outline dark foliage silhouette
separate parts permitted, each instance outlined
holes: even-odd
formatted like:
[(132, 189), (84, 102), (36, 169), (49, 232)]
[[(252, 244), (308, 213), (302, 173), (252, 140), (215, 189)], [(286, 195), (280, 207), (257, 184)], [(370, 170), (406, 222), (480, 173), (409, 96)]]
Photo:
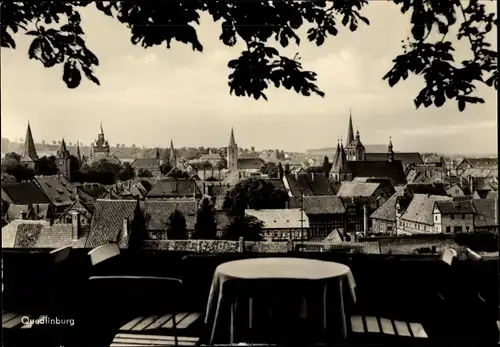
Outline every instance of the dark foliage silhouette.
[(117, 178), (122, 181), (126, 181), (131, 179), (135, 177), (135, 172), (130, 163), (126, 162), (124, 162), (122, 166), (122, 168), (118, 173)]
[(5, 174), (13, 177), (19, 182), (29, 180), (35, 177), (35, 171), (29, 167), (24, 166), (20, 161), (21, 157), (20, 155), (14, 152), (6, 153), (6, 154), (2, 160), (1, 167), (2, 174)]
[(311, 166), (306, 168), (306, 173), (319, 173), (323, 174), (325, 173), (325, 169), (324, 166)]
[[(268, 40), (275, 39), (284, 48), (292, 42), (298, 45), (302, 42), (297, 30), (307, 25), (307, 40), (321, 46), (329, 36), (337, 36), (340, 24), (354, 33), (361, 22), (369, 26), (369, 20), (361, 15), (362, 9), (370, 4), (367, 0), (305, 1), (201, 1), (162, 1), (142, 3), (127, 1), (103, 2), (99, 1), (17, 2), (2, 2), (1, 47), (16, 48), (14, 37), (22, 32), (34, 37), (28, 53), (30, 59), (37, 59), (47, 68), (63, 63), (63, 80), (69, 88), (77, 88), (81, 82), (82, 73), (92, 82), (100, 84), (93, 71), (99, 63), (97, 56), (87, 48), (78, 8), (93, 5), (100, 11), (126, 25), (131, 31), (131, 43), (145, 48), (162, 45), (170, 48), (172, 40), (191, 45), (193, 51), (203, 52), (194, 24), (199, 24), (200, 13), (205, 12), (221, 24), (220, 40), (227, 46), (234, 46), (239, 39), (246, 43), (246, 48), (237, 58), (228, 62), (230, 94), (268, 100), (264, 91), (271, 85), (288, 89), (305, 96), (325, 94), (316, 85), (316, 73), (303, 69), (298, 53), (292, 58), (281, 55), (279, 50), (268, 45)], [(485, 6), (477, 0), (470, 0), (466, 6), (459, 0), (390, 0), (411, 18), (412, 33), (403, 47), (405, 51), (393, 60), (395, 66), (383, 77), (391, 87), (413, 74), (424, 77), (425, 86), (414, 100), (416, 107), (442, 106), (447, 99), (457, 101), (460, 112), (464, 110), (467, 103), (484, 103), (483, 99), (473, 94), (478, 83), (497, 88), (497, 54), (484, 39), (497, 23), (494, 13), (486, 13)], [(457, 39), (467, 39), (473, 58), (459, 62), (454, 60), (452, 43), (446, 36), (459, 19)], [(435, 43), (431, 41), (431, 32), (441, 36)]]
[(253, 216), (234, 216), (231, 221), (231, 222), (225, 229), (222, 238), (226, 240), (231, 240), (235, 241), (242, 237), (246, 240), (251, 241), (262, 241), (263, 222), (259, 220)]
[(193, 236), (194, 239), (203, 239), (208, 240), (217, 238), (217, 226), (214, 211), (214, 207), (210, 198), (209, 197), (205, 197), (201, 200), (199, 209), (197, 214), (197, 218), (195, 226), (195, 230)]
[(322, 167), (322, 171), (328, 176), (331, 169), (332, 165), (329, 161), (329, 160), (327, 156), (325, 156), (323, 162)]
[(121, 164), (105, 159), (101, 159), (90, 164), (83, 164), (79, 171), (74, 175), (74, 180), (82, 182), (92, 182), (104, 184), (114, 184), (123, 168)]
[(245, 208), (258, 209), (262, 209), (285, 208), (288, 200), (288, 195), (284, 190), (275, 188), (273, 184), (263, 179), (251, 178), (238, 183), (232, 190), (231, 190), (226, 194), (223, 206), (223, 210), (229, 210), (232, 215), (243, 215)]
[(189, 178), (189, 174), (186, 172), (178, 168), (174, 168), (170, 170), (170, 171), (166, 176), (171, 178), (180, 179), (185, 178)]
[(170, 240), (178, 240), (187, 239), (187, 234), (186, 221), (184, 215), (179, 210), (175, 210), (175, 211), (171, 213), (169, 217), (167, 217), (166, 223), (166, 228), (167, 238)]
[(140, 168), (137, 173), (137, 176), (140, 177), (153, 177), (153, 173), (150, 171), (149, 170)]
[(262, 166), (260, 170), (262, 174), (268, 175), (270, 179), (271, 178), (278, 178), (279, 176), (279, 171), (278, 167), (275, 163), (271, 162), (267, 162), (264, 166)]

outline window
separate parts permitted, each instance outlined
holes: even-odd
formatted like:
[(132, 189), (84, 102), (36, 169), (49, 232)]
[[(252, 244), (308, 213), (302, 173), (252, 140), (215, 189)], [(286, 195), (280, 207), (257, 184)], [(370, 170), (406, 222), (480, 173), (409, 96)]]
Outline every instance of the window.
[(450, 216), (451, 220), (454, 220), (454, 214), (451, 214), (451, 218)]
[(461, 194), (459, 192), (459, 189), (455, 189), (455, 194), (457, 195)]
[(387, 225), (387, 231), (393, 231), (393, 226), (391, 225)]
[(462, 227), (460, 226), (456, 226), (458, 227), (454, 227), (454, 232), (457, 233), (461, 233), (462, 231)]
[(470, 232), (470, 226), (469, 226), (464, 227), (466, 228), (466, 232)]
[(66, 217), (66, 223), (71, 224), (72, 222), (72, 218), (70, 217)]
[(437, 221), (438, 220), (438, 216), (436, 215), (435, 214), (434, 220)]
[(446, 229), (446, 233), (450, 233), (451, 231), (451, 227), (447, 226)]

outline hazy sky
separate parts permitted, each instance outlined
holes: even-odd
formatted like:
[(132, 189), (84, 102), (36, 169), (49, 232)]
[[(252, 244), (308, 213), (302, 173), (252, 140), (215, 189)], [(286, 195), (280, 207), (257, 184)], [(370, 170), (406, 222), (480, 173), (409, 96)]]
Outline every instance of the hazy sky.
[[(62, 80), (62, 66), (46, 69), (38, 62), (27, 59), (30, 36), (16, 36), (17, 50), (1, 49), (1, 128), (3, 137), (14, 138), (24, 137), (29, 119), (36, 142), (64, 139), (74, 142), (78, 139), (87, 145), (96, 138), (101, 120), (107, 138), (113, 146), (117, 143), (167, 147), (172, 138), (176, 146), (227, 146), (231, 126), (235, 129), (236, 142), (242, 147), (273, 148), (301, 151), (312, 148), (335, 146), (338, 138), (346, 136), (349, 108), (352, 107), (354, 127), (358, 129), (364, 144), (386, 144), (390, 135), (397, 151), (428, 151), (452, 153), (497, 153), (496, 91), (483, 88), (479, 89), (487, 104), (469, 106), (465, 112), (459, 113), (455, 102), (447, 102), (444, 107), (415, 109), (413, 100), (423, 83), (420, 77), (413, 77), (391, 89), (381, 78), (392, 66), (391, 60), (402, 51), (400, 41), (409, 35), (409, 16), (403, 16), (395, 4), (373, 0), (362, 12), (371, 21), (370, 26), (363, 25), (354, 34), (342, 27), (337, 37), (331, 37), (319, 48), (303, 39), (300, 47), (292, 45), (281, 51), (292, 57), (297, 51), (301, 55), (304, 68), (318, 72), (318, 85), (326, 94), (325, 98), (305, 97), (283, 89), (270, 89), (267, 93), (269, 101), (229, 96), (227, 61), (238, 57), (243, 48), (241, 43), (229, 49), (218, 40), (222, 28), (203, 16), (198, 33), (204, 48), (204, 53), (193, 52), (191, 47), (175, 42), (169, 51), (165, 46), (146, 49), (131, 44), (129, 31), (123, 24), (100, 13), (91, 5), (81, 11), (88, 46), (99, 57), (100, 65), (95, 71), (102, 84), (98, 87), (84, 78), (80, 88), (69, 90)], [(465, 57), (469, 54), (466, 40), (455, 47)]]

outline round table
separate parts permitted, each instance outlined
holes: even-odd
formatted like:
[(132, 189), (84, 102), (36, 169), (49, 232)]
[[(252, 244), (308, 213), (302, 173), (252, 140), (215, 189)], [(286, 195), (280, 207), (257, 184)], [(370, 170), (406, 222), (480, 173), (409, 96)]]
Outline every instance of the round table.
[[(214, 274), (206, 314), (206, 322), (211, 332), (209, 343), (235, 343), (233, 332), (233, 316), (232, 299), (224, 301), (224, 295), (228, 294), (223, 288), (233, 280), (239, 282), (239, 288), (251, 293), (253, 286), (263, 283), (277, 283), (284, 280), (291, 291), (299, 284), (306, 287), (310, 284), (320, 284), (323, 289), (323, 296), (325, 307), (328, 296), (328, 292), (340, 294), (339, 303), (341, 307), (335, 308), (341, 311), (339, 316), (342, 334), (347, 336), (347, 324), (344, 311), (343, 290), (344, 284), (348, 285), (352, 301), (356, 302), (355, 283), (350, 268), (344, 264), (310, 259), (292, 258), (258, 258), (233, 261), (219, 265)], [(231, 316), (229, 336), (220, 333), (225, 324), (220, 324), (221, 311), (226, 311), (228, 308)], [(324, 327), (326, 330), (326, 318), (327, 312), (326, 307), (323, 314)], [(331, 291), (333, 283), (336, 289)], [(233, 292), (232, 297), (239, 294)], [(248, 312), (252, 312), (251, 306)]]

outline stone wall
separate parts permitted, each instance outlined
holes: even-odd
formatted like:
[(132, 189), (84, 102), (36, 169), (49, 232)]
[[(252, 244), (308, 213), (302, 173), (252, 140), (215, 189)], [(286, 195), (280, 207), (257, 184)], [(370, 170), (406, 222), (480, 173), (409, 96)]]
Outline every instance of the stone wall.
[(463, 247), (458, 244), (452, 237), (444, 237), (441, 235), (438, 237), (423, 235), (417, 235), (413, 236), (404, 236), (390, 237), (392, 236), (361, 238), (359, 240), (360, 242), (369, 241), (369, 242), (376, 241), (380, 244), (380, 252), (383, 254), (414, 254), (420, 250), (424, 251), (426, 249), (432, 250), (435, 246), (435, 253), (440, 254), (447, 248), (454, 248), (459, 252), (463, 252)]
[[(243, 249), (245, 252), (266, 253), (285, 253), (295, 250), (297, 245), (304, 245), (304, 251), (323, 251), (327, 252), (337, 249), (353, 249), (360, 253), (379, 254), (379, 246), (378, 242), (372, 242), (354, 243), (350, 242), (342, 243), (330, 243), (305, 241), (283, 242), (269, 242), (263, 241), (259, 242), (251, 241), (245, 241)], [(149, 240), (143, 242), (143, 249), (185, 252), (192, 253), (235, 253), (240, 252), (239, 241), (215, 240)]]

